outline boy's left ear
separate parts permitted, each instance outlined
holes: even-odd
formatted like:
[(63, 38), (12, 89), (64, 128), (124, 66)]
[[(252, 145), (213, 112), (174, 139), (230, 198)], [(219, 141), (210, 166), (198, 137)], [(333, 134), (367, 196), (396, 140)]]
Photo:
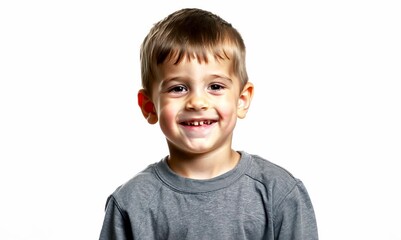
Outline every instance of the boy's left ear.
[(247, 82), (240, 94), (238, 101), (238, 107), (237, 114), (238, 118), (242, 119), (245, 118), (246, 115), (250, 106), (253, 97), (254, 91), (254, 87), (252, 83), (248, 82)]

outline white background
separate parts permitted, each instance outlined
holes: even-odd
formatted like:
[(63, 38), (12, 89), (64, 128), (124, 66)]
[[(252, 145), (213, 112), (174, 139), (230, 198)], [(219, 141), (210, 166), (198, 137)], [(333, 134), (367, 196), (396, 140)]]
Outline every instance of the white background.
[(201, 7), (216, 13), (232, 23), (242, 34), (248, 49), (247, 63), (250, 79), (255, 85), (255, 96), (247, 118), (238, 122), (233, 148), (258, 154), (286, 168), (306, 184), (315, 208), (321, 240), (356, 239), (401, 239), (401, 202), (400, 189), (401, 177), (399, 163), (401, 159), (401, 9), (399, 1), (365, 1), (347, 0), (325, 1), (271, 1), (260, 3), (249, 1), (101, 1), (81, 0), (59, 1), (29, 1), (15, 0), (0, 2), (0, 240), (46, 240), (97, 239), (103, 219), (106, 198), (113, 190), (149, 164), (157, 161), (167, 154), (165, 141), (157, 125), (148, 125), (141, 115), (136, 103), (136, 93), (140, 86), (139, 57), (139, 45), (154, 23), (173, 11), (183, 7)]

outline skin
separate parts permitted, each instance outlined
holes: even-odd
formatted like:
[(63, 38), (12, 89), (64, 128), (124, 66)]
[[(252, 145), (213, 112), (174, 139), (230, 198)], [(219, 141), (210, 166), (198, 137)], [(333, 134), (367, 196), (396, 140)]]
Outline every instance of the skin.
[(241, 82), (232, 71), (232, 63), (228, 60), (217, 60), (212, 56), (208, 56), (209, 61), (200, 63), (196, 58), (183, 60), (179, 64), (175, 64), (171, 61), (163, 63), (158, 69), (157, 77), (152, 86), (152, 93), (150, 97), (144, 89), (138, 91), (138, 103), (145, 118), (151, 124), (159, 123), (160, 127), (166, 138), (169, 150), (168, 164), (173, 171), (184, 177), (195, 179), (209, 179), (222, 174), (234, 168), (240, 159), (240, 154), (232, 149), (232, 138), (237, 119), (245, 118), (253, 96), (253, 84), (249, 82), (241, 89)]

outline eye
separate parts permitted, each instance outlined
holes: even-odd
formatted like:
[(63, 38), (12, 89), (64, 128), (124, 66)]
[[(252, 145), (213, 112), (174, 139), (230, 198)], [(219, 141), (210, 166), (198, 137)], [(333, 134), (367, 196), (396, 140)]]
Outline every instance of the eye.
[(208, 88), (213, 91), (225, 90), (224, 89), (226, 88), (221, 84), (214, 83), (210, 85), (209, 86)]
[(182, 85), (177, 85), (179, 86), (174, 86), (168, 89), (168, 92), (171, 93), (179, 93), (186, 92), (187, 90), (187, 88), (186, 87)]

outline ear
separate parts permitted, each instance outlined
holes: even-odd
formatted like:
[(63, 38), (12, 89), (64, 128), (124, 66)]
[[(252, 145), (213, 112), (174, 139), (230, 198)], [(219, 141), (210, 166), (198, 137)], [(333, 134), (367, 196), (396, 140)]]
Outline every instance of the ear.
[(245, 118), (246, 115), (250, 106), (253, 97), (254, 91), (254, 87), (252, 83), (248, 82), (247, 82), (240, 94), (238, 101), (238, 105), (237, 114), (238, 118), (242, 119)]
[(141, 109), (143, 115), (147, 120), (149, 124), (153, 124), (157, 123), (158, 119), (155, 109), (154, 103), (153, 103), (151, 99), (148, 95), (146, 91), (144, 89), (140, 89), (142, 90), (139, 90), (137, 95), (138, 99), (138, 104)]

